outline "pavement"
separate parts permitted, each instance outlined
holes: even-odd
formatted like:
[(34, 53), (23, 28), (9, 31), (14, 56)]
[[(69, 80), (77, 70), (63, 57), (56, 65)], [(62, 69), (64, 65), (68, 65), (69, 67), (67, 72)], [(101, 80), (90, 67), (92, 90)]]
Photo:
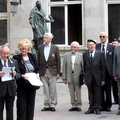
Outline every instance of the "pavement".
[[(43, 89), (42, 85), (41, 88), (38, 90), (37, 90), (35, 106), (34, 120), (120, 120), (120, 115), (117, 115), (118, 109), (118, 105), (112, 105), (111, 112), (107, 112), (105, 111), (100, 113), (102, 114), (98, 115), (94, 114), (89, 114), (89, 115), (84, 114), (88, 109), (89, 104), (88, 99), (87, 87), (84, 85), (83, 85), (81, 90), (82, 100), (82, 105), (81, 107), (82, 111), (78, 112), (77, 111), (71, 112), (67, 111), (71, 108), (70, 99), (68, 87), (68, 85), (66, 85), (61, 81), (63, 80), (59, 79), (56, 84), (57, 88), (58, 102), (57, 107), (56, 105), (56, 110), (55, 112), (47, 111), (44, 112), (40, 110), (44, 107), (43, 103), (44, 103)], [(16, 120), (16, 106), (15, 104), (14, 107), (14, 120)], [(15, 103), (16, 105), (16, 100), (15, 99)], [(5, 115), (4, 116), (5, 118)]]

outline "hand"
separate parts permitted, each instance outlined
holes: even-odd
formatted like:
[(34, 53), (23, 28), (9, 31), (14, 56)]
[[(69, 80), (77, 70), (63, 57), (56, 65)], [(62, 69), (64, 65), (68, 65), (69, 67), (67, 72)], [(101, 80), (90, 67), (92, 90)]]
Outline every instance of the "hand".
[(67, 84), (67, 80), (65, 79), (63, 79), (63, 81), (66, 85)]
[(28, 77), (24, 75), (21, 76), (26, 80), (28, 80)]
[(85, 79), (83, 79), (83, 83), (85, 84)]
[(40, 79), (38, 72), (36, 75), (37, 79)]
[(35, 26), (33, 24), (31, 25), (34, 30), (35, 28)]
[(57, 79), (60, 77), (60, 76), (61, 75), (57, 74)]
[(105, 83), (106, 82), (102, 81), (101, 85), (102, 87)]
[(117, 80), (116, 76), (115, 75), (114, 78), (116, 82)]
[(2, 77), (6, 74), (4, 72), (0, 72), (0, 77)]
[(13, 71), (13, 75), (16, 76), (16, 71)]

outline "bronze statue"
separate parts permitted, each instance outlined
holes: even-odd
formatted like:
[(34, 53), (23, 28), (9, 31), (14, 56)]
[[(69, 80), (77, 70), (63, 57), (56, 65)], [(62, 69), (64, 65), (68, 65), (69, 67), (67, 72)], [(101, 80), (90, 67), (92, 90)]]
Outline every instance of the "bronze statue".
[(47, 31), (48, 33), (48, 29), (46, 23), (49, 22), (54, 22), (54, 20), (51, 15), (47, 16), (50, 18), (48, 20), (45, 16), (45, 14), (41, 7), (42, 7), (41, 4), (42, 3), (38, 0), (37, 2), (36, 0), (36, 6), (31, 10), (29, 18), (29, 22), (31, 25), (33, 32), (34, 40), (33, 38), (34, 44), (34, 46), (37, 52), (37, 50), (39, 45), (43, 44), (43, 36)]

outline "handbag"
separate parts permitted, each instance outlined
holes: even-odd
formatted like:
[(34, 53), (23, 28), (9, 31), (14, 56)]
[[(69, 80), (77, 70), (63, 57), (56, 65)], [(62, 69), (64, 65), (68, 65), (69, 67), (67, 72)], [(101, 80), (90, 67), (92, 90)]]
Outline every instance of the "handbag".
[(84, 72), (81, 68), (79, 78), (79, 82), (80, 86), (84, 85), (83, 81), (84, 77)]

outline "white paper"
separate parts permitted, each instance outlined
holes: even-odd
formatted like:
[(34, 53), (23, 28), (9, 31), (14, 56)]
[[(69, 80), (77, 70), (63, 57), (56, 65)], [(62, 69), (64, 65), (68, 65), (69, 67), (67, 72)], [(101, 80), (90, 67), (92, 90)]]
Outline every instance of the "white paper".
[(34, 86), (40, 86), (44, 84), (40, 81), (41, 80), (37, 78), (36, 73), (26, 73), (25, 76), (27, 76), (30, 83)]
[(5, 74), (2, 78), (2, 82), (13, 80), (11, 73), (12, 75), (12, 71), (14, 71), (15, 67), (14, 68), (13, 66), (11, 71), (11, 67), (3, 67), (2, 70), (2, 72), (6, 73)]

